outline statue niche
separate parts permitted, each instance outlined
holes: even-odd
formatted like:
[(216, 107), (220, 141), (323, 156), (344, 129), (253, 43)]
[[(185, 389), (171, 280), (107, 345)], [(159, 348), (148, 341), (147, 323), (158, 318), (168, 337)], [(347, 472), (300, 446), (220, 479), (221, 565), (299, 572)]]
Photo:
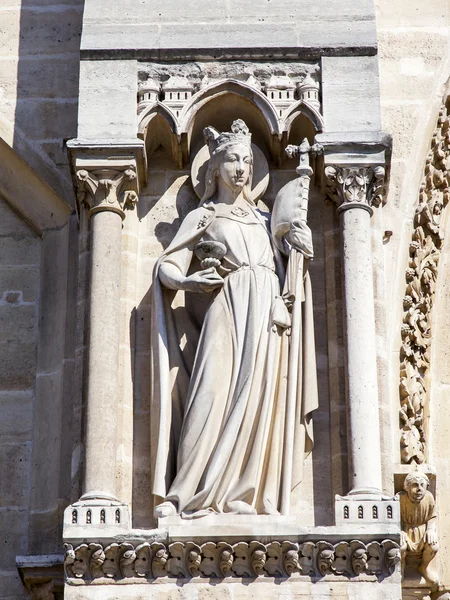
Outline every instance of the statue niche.
[[(232, 123), (231, 132), (220, 133), (210, 126), (205, 129), (206, 172), (203, 180), (199, 160), (193, 160), (193, 185), (203, 188), (199, 207), (187, 215), (172, 242), (155, 265), (152, 306), (152, 468), (156, 518), (179, 515), (185, 518), (195, 518), (210, 514), (286, 514), (282, 500), (300, 480), (304, 458), (313, 447), (311, 413), (318, 406), (311, 291), (307, 262), (313, 255), (311, 233), (305, 220), (292, 219), (291, 227), (276, 239), (271, 232), (269, 216), (258, 210), (255, 203), (267, 187), (268, 167), (262, 152), (251, 143), (251, 134), (242, 119)], [(253, 172), (265, 170), (264, 184), (253, 185)], [(184, 292), (184, 304), (181, 310), (172, 308), (175, 296)], [(292, 462), (297, 473), (292, 475)], [(182, 336), (189, 341), (182, 345)]]

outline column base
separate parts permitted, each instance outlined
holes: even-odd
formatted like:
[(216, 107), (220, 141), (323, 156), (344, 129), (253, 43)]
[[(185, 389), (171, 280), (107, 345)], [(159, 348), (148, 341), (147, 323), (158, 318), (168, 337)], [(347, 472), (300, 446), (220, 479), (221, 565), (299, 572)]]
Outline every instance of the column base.
[(108, 493), (92, 492), (82, 496), (79, 501), (68, 506), (64, 512), (63, 538), (65, 542), (91, 538), (110, 538), (120, 534), (127, 533), (131, 530), (131, 511), (128, 505), (121, 502)]
[(357, 524), (362, 525), (371, 524), (390, 525), (400, 527), (400, 510), (399, 501), (395, 498), (383, 496), (381, 492), (371, 493), (366, 490), (358, 492), (356, 490), (346, 496), (335, 495), (335, 525)]

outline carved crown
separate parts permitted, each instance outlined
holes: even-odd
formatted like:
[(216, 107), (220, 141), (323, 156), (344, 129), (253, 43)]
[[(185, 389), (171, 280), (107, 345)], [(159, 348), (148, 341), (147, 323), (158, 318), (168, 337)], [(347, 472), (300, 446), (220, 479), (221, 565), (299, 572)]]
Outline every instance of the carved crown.
[(247, 126), (243, 120), (239, 119), (232, 122), (231, 132), (218, 132), (214, 127), (206, 127), (203, 131), (204, 137), (209, 149), (211, 155), (226, 145), (233, 143), (237, 144), (238, 143), (243, 144), (249, 147), (251, 146), (251, 134)]

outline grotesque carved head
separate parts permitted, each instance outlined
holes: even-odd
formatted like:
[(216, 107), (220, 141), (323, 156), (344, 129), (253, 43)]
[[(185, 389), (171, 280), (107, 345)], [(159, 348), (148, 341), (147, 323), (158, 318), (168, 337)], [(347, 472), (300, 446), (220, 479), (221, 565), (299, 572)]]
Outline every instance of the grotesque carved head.
[(429, 479), (425, 473), (417, 472), (412, 472), (407, 475), (404, 482), (404, 489), (408, 495), (409, 499), (414, 503), (420, 503), (424, 499), (429, 483)]

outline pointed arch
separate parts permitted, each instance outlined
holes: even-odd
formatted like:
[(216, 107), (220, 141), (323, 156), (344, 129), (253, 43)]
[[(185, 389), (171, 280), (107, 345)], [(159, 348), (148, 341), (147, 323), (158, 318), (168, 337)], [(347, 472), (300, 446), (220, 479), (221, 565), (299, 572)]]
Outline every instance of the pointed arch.
[(294, 121), (301, 115), (303, 115), (311, 121), (316, 133), (322, 133), (324, 126), (323, 118), (319, 111), (303, 100), (299, 100), (289, 108), (283, 117), (283, 121), (282, 130), (289, 136), (291, 130), (294, 124)]

